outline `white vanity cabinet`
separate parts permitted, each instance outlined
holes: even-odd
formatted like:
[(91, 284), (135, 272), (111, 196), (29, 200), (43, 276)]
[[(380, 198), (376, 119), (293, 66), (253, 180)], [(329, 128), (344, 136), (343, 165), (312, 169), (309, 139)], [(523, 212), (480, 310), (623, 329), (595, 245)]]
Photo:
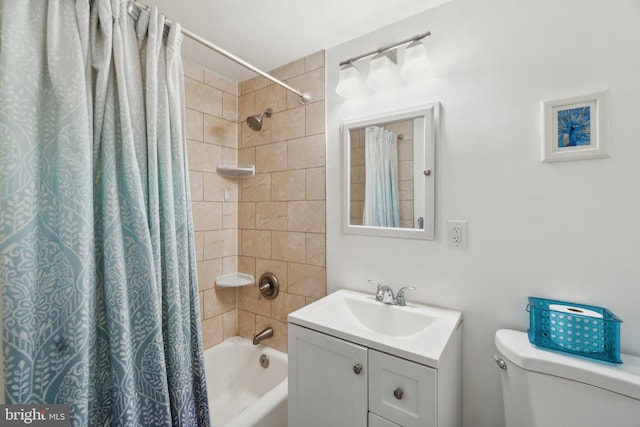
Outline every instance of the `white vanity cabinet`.
[(373, 295), (345, 289), (341, 289), (288, 315), (288, 427), (460, 427), (462, 422), (461, 339), (462, 314), (458, 311), (411, 302), (403, 306), (383, 304)]
[[(393, 427), (447, 427), (461, 425), (459, 387), (452, 383), (459, 379), (459, 372), (445, 372), (319, 332), (289, 323), (289, 374), (288, 427)], [(458, 402), (441, 403), (438, 399), (454, 399)], [(450, 413), (438, 412), (440, 408)]]

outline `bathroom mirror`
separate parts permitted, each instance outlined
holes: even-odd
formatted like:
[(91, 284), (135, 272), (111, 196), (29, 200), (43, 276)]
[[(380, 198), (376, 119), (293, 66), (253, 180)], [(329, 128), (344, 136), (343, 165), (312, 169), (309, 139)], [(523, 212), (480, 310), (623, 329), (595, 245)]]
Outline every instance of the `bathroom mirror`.
[(439, 102), (345, 121), (342, 124), (342, 141), (344, 152), (344, 174), (343, 229), (345, 233), (420, 239), (435, 239), (435, 153), (439, 131)]

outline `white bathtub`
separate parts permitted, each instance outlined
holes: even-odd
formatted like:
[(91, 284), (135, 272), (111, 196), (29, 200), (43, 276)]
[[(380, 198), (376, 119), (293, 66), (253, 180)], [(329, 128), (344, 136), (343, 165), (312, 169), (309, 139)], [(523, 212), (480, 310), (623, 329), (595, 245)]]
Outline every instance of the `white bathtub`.
[[(271, 348), (261, 345), (254, 346), (250, 341), (240, 337), (232, 337), (204, 352), (205, 369), (211, 422), (213, 427), (285, 427), (287, 423), (287, 397), (288, 393), (287, 374), (287, 355)], [(263, 353), (269, 357), (269, 367), (265, 369), (260, 364), (260, 357)]]

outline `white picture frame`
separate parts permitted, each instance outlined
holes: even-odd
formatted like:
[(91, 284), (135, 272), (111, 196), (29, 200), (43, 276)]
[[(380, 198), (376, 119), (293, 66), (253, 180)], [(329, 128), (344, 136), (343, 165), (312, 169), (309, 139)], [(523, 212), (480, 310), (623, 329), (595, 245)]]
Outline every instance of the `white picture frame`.
[(541, 102), (542, 120), (541, 162), (551, 162), (605, 158), (609, 157), (608, 124), (608, 99), (606, 91), (586, 95)]

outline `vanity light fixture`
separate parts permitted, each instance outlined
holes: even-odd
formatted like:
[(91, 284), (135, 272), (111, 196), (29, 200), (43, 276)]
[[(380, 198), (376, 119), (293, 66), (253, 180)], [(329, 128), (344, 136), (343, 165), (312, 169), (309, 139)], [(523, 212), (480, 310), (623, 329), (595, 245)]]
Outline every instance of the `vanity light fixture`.
[(371, 57), (369, 65), (369, 74), (366, 80), (366, 86), (376, 91), (384, 90), (390, 87), (398, 86), (401, 82), (400, 74), (395, 60), (398, 48), (408, 45), (404, 52), (404, 63), (402, 67), (402, 76), (409, 81), (420, 77), (428, 68), (427, 50), (421, 40), (431, 35), (430, 31), (426, 32), (385, 47), (340, 62), (339, 82), (336, 88), (336, 94), (346, 98), (350, 98), (364, 95), (368, 92), (364, 84), (361, 72), (355, 67), (354, 63)]
[(345, 98), (350, 98), (365, 95), (367, 94), (368, 90), (363, 80), (359, 69), (354, 66), (352, 62), (346, 64), (341, 66), (339, 78), (339, 82), (336, 88), (336, 93)]

